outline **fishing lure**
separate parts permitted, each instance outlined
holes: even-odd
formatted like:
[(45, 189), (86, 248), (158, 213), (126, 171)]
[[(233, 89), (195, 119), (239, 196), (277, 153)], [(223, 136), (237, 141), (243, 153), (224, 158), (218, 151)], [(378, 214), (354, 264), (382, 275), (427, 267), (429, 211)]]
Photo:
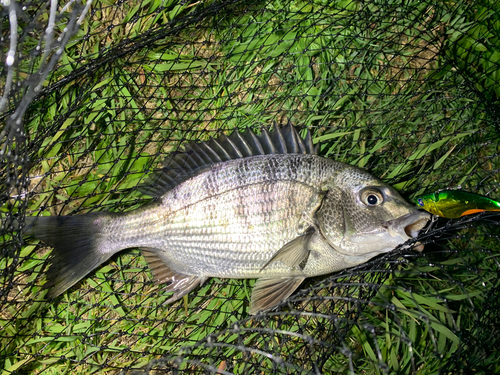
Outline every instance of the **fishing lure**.
[(435, 215), (446, 218), (458, 218), (463, 216), (486, 211), (500, 211), (500, 202), (494, 200), (483, 196), (472, 193), (456, 190), (447, 190), (429, 194), (415, 199), (416, 203), (425, 210)]

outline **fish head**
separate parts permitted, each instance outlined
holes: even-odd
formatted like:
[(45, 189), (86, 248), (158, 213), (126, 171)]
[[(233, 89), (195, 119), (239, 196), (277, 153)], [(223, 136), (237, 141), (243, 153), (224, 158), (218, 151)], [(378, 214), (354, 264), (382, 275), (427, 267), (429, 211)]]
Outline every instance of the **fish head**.
[[(388, 252), (412, 238), (416, 238), (420, 230), (424, 228), (431, 216), (427, 213), (420, 211), (405, 201), (395, 189), (370, 175), (366, 172), (353, 167), (337, 174), (329, 188), (316, 215), (318, 226), (325, 240), (338, 252), (349, 258), (354, 262), (361, 263), (378, 254)], [(419, 246), (417, 250), (424, 248)]]

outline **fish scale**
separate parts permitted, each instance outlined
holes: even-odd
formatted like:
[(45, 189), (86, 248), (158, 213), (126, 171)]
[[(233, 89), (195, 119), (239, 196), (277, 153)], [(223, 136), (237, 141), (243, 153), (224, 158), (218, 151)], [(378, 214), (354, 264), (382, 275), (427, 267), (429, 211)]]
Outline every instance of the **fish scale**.
[(243, 278), (258, 278), (251, 299), (250, 314), (273, 308), (292, 293), (305, 278), (329, 273), (366, 262), (375, 255), (389, 251), (416, 235), (429, 219), (429, 215), (418, 211), (403, 200), (395, 190), (361, 169), (318, 156), (309, 132), (302, 141), (292, 125), (277, 127), (270, 133), (263, 129), (259, 136), (249, 131), (241, 134), (237, 132), (204, 142), (186, 145), (184, 152), (174, 153), (161, 168), (150, 176), (146, 186), (141, 187), (142, 192), (155, 198), (152, 203), (128, 213), (96, 213), (66, 217), (26, 218), (26, 232), (54, 247), (52, 262), (48, 275), (49, 297), (57, 296), (119, 251), (132, 247), (140, 248), (151, 269), (155, 283), (165, 283), (165, 292), (173, 294), (167, 302), (176, 301), (210, 277)]
[[(252, 185), (227, 192), (205, 200), (193, 206), (188, 212), (180, 210), (168, 217), (165, 224), (165, 245), (169, 250), (169, 256), (190, 259), (186, 264), (190, 267), (195, 267), (196, 271), (186, 267), (178, 272), (193, 274), (199, 272), (208, 276), (231, 277), (257, 277), (267, 274), (271, 270), (261, 273), (261, 268), (277, 249), (297, 236), (297, 225), (308, 200), (315, 189), (306, 185), (293, 182), (272, 182), (272, 193), (268, 193), (269, 186), (263, 190), (261, 185)], [(206, 259), (215, 257), (228, 260), (222, 268), (219, 264), (211, 265)], [(171, 223), (186, 225), (182, 233), (174, 233), (169, 230)], [(222, 256), (211, 251), (211, 244), (218, 252), (225, 251)], [(288, 267), (282, 265), (282, 274), (288, 272)], [(208, 210), (213, 215), (203, 216)], [(286, 191), (294, 193), (287, 197)], [(212, 207), (219, 207), (216, 211)]]
[[(142, 210), (119, 221), (114, 221), (105, 231), (114, 234), (107, 240), (112, 243), (104, 252), (114, 252), (117, 248), (142, 247), (168, 249), (168, 258), (174, 264), (179, 264), (175, 271), (185, 274), (237, 278), (288, 274), (290, 268), (284, 265), (261, 271), (263, 265), (280, 247), (297, 236), (297, 225), (311, 195), (315, 194), (324, 168), (334, 171), (338, 163), (311, 155), (272, 155), (256, 160), (237, 160), (198, 176), (190, 182), (189, 191), (183, 186), (166, 194), (159, 205)], [(312, 162), (320, 166), (311, 171), (300, 171), (300, 159), (317, 159)], [(254, 174), (251, 179), (243, 178), (242, 170), (254, 170), (261, 167), (270, 173)], [(229, 260), (223, 266), (206, 260), (212, 258)], [(277, 163), (283, 171), (278, 174), (270, 172)], [(214, 256), (214, 248), (224, 256)], [(243, 214), (238, 214), (238, 208), (244, 210)], [(310, 165), (310, 161), (302, 164)]]

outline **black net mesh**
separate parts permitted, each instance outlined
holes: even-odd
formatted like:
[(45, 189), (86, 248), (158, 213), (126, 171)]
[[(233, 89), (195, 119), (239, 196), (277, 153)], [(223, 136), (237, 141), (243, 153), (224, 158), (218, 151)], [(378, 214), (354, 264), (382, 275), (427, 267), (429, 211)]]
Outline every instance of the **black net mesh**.
[(438, 219), (418, 239), (427, 245), (422, 253), (399, 249), (352, 269), (308, 280), (276, 310), (255, 316), (248, 316), (249, 297), (255, 280), (212, 279), (173, 305), (162, 305), (169, 298), (154, 282), (139, 250), (122, 251), (56, 300), (47, 301), (43, 287), (51, 250), (34, 239), (24, 243), (18, 225), (25, 216), (70, 215), (96, 211), (129, 211), (150, 201), (136, 188), (166, 156), (191, 140), (202, 140), (220, 133), (290, 122), (311, 129), (323, 156), (365, 168), (399, 190), (408, 200), (420, 194), (447, 188), (459, 188), (500, 200), (500, 119), (499, 115), (500, 45), (500, 3), (493, 1), (289, 1), (201, 1), (153, 0), (108, 2), (103, 0), (18, 2), (3, 0), (0, 47), (0, 117), (1, 250), (0, 269), (0, 366), (5, 374), (102, 373), (146, 374), (353, 373), (499, 373), (500, 278), (500, 216), (487, 212), (456, 220)]

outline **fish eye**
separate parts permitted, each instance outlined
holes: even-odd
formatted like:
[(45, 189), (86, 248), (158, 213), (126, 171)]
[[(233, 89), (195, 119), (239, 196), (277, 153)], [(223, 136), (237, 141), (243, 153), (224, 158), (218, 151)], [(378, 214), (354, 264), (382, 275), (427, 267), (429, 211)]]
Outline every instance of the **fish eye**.
[(384, 201), (384, 197), (382, 193), (378, 190), (374, 189), (367, 189), (361, 192), (361, 200), (365, 205), (370, 206), (377, 206), (381, 205)]
[(418, 205), (422, 207), (424, 206), (424, 203), (422, 198), (419, 198), (417, 201)]

